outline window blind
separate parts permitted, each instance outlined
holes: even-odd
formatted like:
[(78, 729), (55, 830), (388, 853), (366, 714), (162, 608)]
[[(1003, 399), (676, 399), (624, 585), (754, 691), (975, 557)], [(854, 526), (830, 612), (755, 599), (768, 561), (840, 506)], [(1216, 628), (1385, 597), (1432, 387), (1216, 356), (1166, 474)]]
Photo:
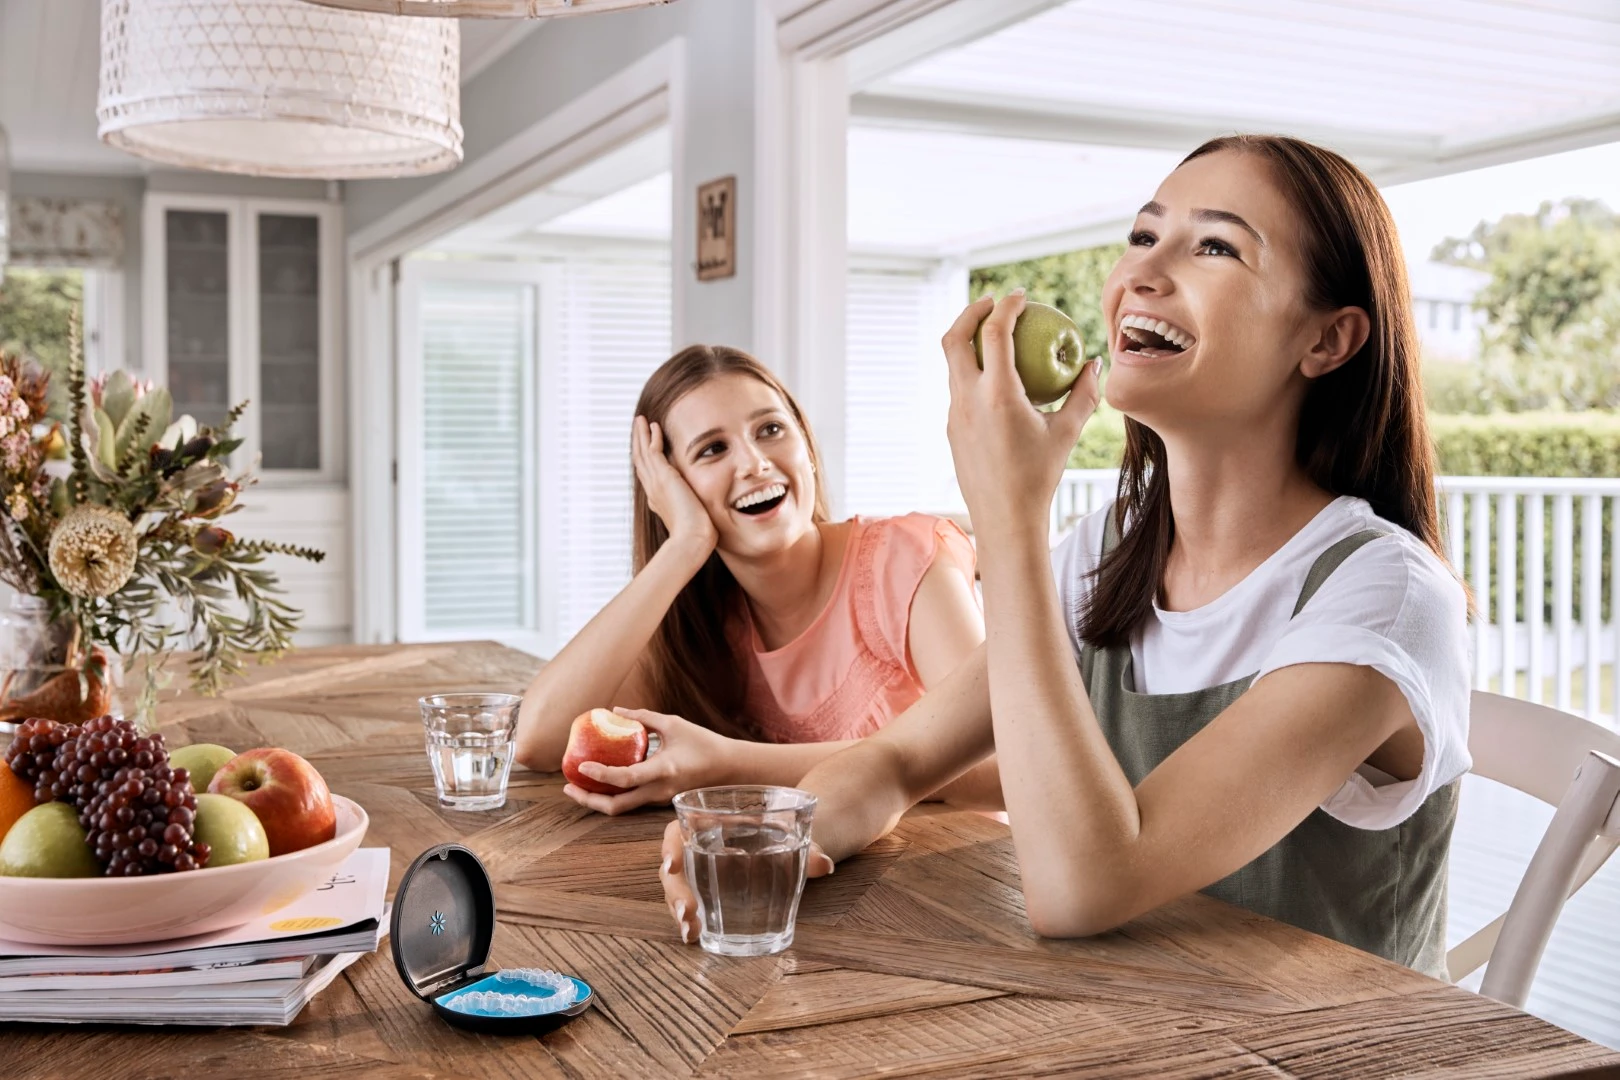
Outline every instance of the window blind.
[(527, 522), (534, 503), (525, 463), (532, 444), (523, 427), (533, 349), (533, 287), (522, 283), (428, 280), (421, 290), (421, 332), (423, 344), (423, 482), (424, 622), (430, 632), (466, 630), (485, 632), (524, 628), (533, 624), (534, 559)]
[[(926, 343), (938, 339), (941, 328), (933, 325), (936, 288), (925, 274), (862, 270), (849, 269), (847, 303), (845, 505), (850, 513), (883, 515), (928, 509), (930, 478), (922, 467), (924, 448), (938, 442), (945, 418), (928, 407), (923, 393), (925, 356), (931, 364), (938, 353), (937, 343), (929, 355)], [(943, 378), (943, 361), (937, 362), (934, 373)]]
[(554, 508), (557, 520), (546, 525), (547, 543), (558, 544), (557, 627), (560, 640), (566, 641), (629, 581), (631, 562), (631, 469), (629, 448), (634, 406), (645, 380), (671, 353), (671, 275), (666, 254), (626, 258), (573, 258), (564, 263), (555, 344), (548, 338), (541, 363), (560, 365), (551, 375), (557, 400), (542, 407), (545, 418), (557, 425), (554, 459), (543, 463), (557, 496)]

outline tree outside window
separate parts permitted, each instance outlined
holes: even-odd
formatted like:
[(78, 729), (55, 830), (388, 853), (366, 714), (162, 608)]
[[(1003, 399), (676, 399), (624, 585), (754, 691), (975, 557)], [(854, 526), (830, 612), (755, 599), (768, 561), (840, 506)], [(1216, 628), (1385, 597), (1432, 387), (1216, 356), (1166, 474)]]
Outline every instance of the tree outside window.
[(84, 315), (84, 272), (77, 269), (37, 269), (8, 267), (0, 287), (0, 348), (33, 360), (50, 372), (49, 417), (64, 421), (67, 413), (67, 386), (70, 322), (76, 315), (82, 327)]

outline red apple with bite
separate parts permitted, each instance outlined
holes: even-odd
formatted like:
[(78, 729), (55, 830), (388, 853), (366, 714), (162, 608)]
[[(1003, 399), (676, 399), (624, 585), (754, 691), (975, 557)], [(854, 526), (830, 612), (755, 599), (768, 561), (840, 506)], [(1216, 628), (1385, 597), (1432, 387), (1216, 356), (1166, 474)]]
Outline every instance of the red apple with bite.
[(571, 783), (583, 790), (599, 794), (614, 795), (622, 793), (625, 789), (597, 781), (579, 772), (579, 765), (587, 761), (615, 767), (629, 766), (645, 760), (648, 749), (648, 734), (641, 722), (598, 707), (574, 719), (561, 767), (564, 775)]
[(209, 784), (209, 792), (235, 798), (252, 810), (264, 828), (271, 858), (333, 839), (336, 829), (335, 810), (327, 782), (306, 759), (286, 749), (272, 747), (249, 750), (237, 755), (220, 767)]

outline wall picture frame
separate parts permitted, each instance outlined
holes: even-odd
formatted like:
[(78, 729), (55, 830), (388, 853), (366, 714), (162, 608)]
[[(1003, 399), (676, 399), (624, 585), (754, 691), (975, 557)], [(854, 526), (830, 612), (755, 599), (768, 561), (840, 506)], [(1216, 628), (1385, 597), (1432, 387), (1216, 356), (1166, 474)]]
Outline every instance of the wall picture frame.
[(699, 282), (731, 277), (736, 275), (736, 177), (731, 175), (700, 184), (697, 190), (697, 214), (698, 226), (696, 271)]

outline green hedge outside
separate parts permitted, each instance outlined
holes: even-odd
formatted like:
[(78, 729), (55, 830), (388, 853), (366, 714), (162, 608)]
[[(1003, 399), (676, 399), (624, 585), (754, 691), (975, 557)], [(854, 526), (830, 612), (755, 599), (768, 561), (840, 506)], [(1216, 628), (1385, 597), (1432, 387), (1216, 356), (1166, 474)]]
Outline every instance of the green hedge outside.
[[(1620, 477), (1620, 412), (1584, 412), (1580, 413), (1523, 413), (1486, 416), (1430, 415), (1430, 427), (1437, 449), (1440, 475), (1461, 476), (1580, 477)], [(1105, 407), (1089, 422), (1069, 461), (1070, 468), (1116, 468), (1122, 457), (1124, 442), (1124, 419), (1119, 413)]]
[[(1585, 478), (1620, 477), (1620, 414), (1607, 412), (1498, 414), (1486, 416), (1431, 415), (1430, 422), (1442, 476), (1497, 476)], [(1117, 468), (1123, 454), (1124, 424), (1122, 415), (1105, 407), (1089, 422), (1069, 461), (1070, 468)], [(1553, 571), (1552, 500), (1545, 503), (1543, 579), (1545, 583), (1543, 619), (1550, 627), (1553, 617)], [(1574, 514), (1573, 618), (1581, 622), (1581, 516), (1578, 502)], [(1515, 587), (1518, 618), (1523, 621), (1524, 518), (1521, 511), (1517, 529), (1520, 578)], [(1602, 558), (1602, 618), (1609, 621), (1613, 558)], [(1490, 566), (1492, 596), (1501, 588), (1496, 578), (1496, 508), (1494, 498), (1490, 510)], [(1612, 500), (1606, 500), (1602, 514), (1602, 537), (1612, 536)], [(1461, 572), (1466, 574), (1472, 560), (1472, 543), (1466, 541)]]
[(1503, 476), (1587, 478), (1620, 477), (1620, 413), (1604, 412), (1524, 413), (1481, 416), (1455, 415), (1432, 416), (1430, 420), (1443, 476)]

